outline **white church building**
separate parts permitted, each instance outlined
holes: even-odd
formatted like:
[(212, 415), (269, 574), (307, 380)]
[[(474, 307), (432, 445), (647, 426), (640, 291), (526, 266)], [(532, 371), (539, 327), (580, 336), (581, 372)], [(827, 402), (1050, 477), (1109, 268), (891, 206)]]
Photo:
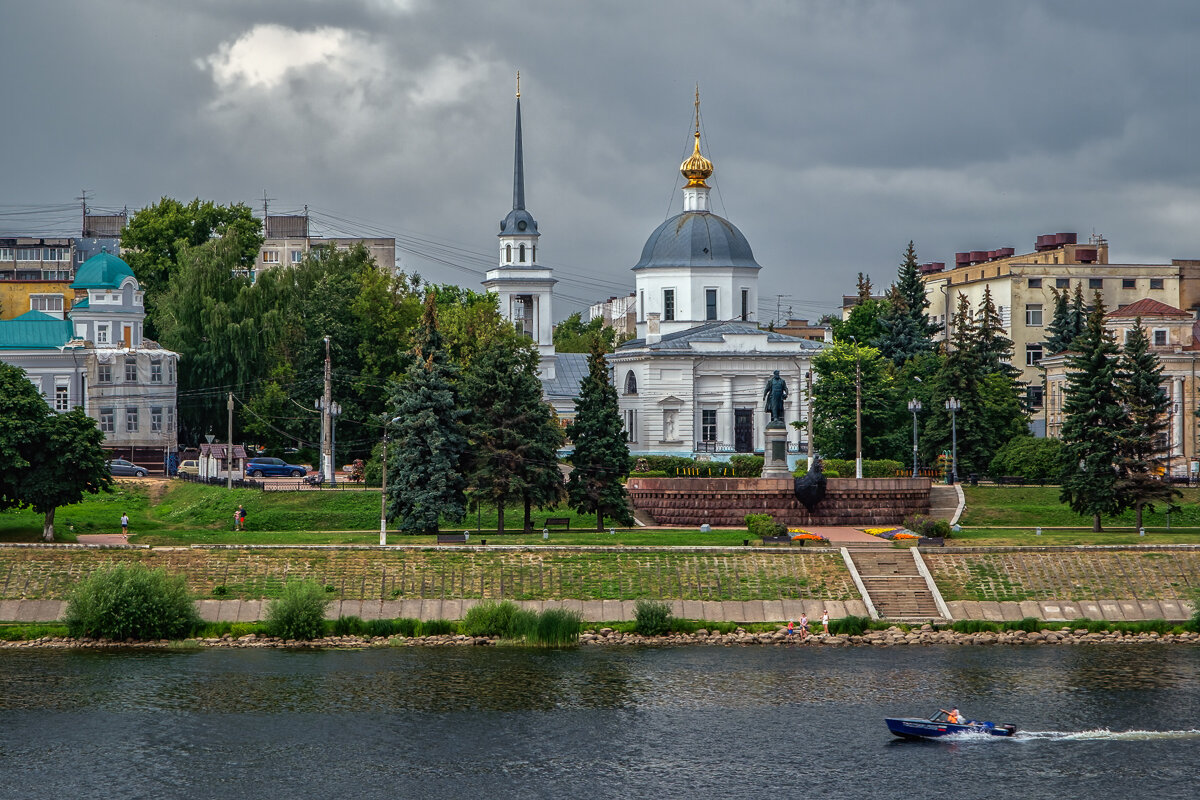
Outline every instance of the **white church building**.
[[(813, 356), (829, 345), (758, 328), (759, 266), (745, 237), (732, 223), (710, 211), (708, 180), (714, 165), (700, 153), (699, 98), (693, 154), (679, 167), (685, 179), (682, 212), (661, 223), (648, 238), (634, 272), (638, 337), (618, 347), (608, 358), (632, 455), (695, 455), (706, 453), (718, 459), (738, 453), (763, 453), (766, 414), (763, 396), (765, 382), (777, 369), (790, 390), (785, 405), (790, 463), (806, 442), (803, 432), (791, 424), (807, 418), (809, 398), (805, 387)], [(565, 421), (575, 416), (573, 402), (586, 371), (586, 354), (555, 354), (551, 327), (554, 278), (551, 269), (537, 265), (538, 226), (525, 207), (519, 91), (517, 102), (513, 209), (501, 223), (499, 267), (488, 272), (483, 286), (499, 295), (501, 311), (539, 344), (544, 395)]]

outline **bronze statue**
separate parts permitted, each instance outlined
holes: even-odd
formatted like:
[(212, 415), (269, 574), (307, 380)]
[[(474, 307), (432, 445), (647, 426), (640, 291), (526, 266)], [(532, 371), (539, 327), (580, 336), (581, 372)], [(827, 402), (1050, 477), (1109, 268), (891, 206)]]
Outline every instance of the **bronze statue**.
[(766, 383), (763, 397), (766, 401), (765, 410), (770, 413), (770, 423), (783, 422), (784, 414), (784, 401), (788, 396), (788, 389), (785, 381), (780, 376), (779, 370), (775, 370)]
[(815, 456), (811, 468), (805, 475), (794, 480), (794, 495), (805, 507), (810, 513), (814, 512), (817, 505), (824, 499), (826, 491), (826, 477), (823, 471), (823, 464), (820, 456)]

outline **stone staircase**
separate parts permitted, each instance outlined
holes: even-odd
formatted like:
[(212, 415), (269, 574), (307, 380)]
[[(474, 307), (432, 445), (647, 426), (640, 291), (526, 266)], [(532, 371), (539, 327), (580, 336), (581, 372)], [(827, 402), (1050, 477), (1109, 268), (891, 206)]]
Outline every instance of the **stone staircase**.
[(925, 620), (941, 618), (937, 605), (924, 578), (918, 570), (912, 549), (856, 549), (847, 549), (871, 602), (881, 617), (896, 620)]
[(943, 519), (953, 524), (959, 501), (958, 487), (936, 483), (931, 486), (930, 495), (930, 516), (935, 519)]

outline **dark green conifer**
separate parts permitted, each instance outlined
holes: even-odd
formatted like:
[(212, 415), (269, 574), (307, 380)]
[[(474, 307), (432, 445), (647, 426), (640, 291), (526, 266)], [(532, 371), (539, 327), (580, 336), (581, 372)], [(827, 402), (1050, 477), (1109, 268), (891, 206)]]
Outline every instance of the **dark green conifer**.
[(401, 381), (395, 384), (390, 403), (393, 415), (401, 419), (395, 424), (394, 447), (388, 450), (388, 516), (396, 521), (401, 530), (437, 533), (440, 517), (456, 523), (465, 517), (465, 496), (468, 443), (462, 419), (467, 412), (460, 407), (455, 382), (457, 371), (447, 357), (437, 325), (436, 300), (432, 292), (426, 296), (422, 318), (415, 332), (414, 361)]
[(1093, 516), (1093, 531), (1101, 531), (1101, 516), (1118, 514), (1130, 506), (1120, 490), (1118, 465), (1129, 426), (1128, 416), (1124, 408), (1125, 397), (1118, 382), (1118, 349), (1111, 334), (1103, 326), (1104, 308), (1102, 300), (1097, 292), (1093, 311), (1087, 318), (1083, 333), (1075, 339), (1068, 361), (1067, 385), (1063, 407), (1064, 419), (1062, 429), (1064, 470), (1060, 498), (1078, 514)]
[(577, 415), (567, 429), (567, 436), (575, 445), (571, 461), (573, 468), (568, 478), (567, 489), (571, 505), (581, 513), (597, 513), (597, 530), (603, 530), (605, 517), (611, 517), (623, 525), (633, 524), (622, 479), (628, 475), (629, 455), (626, 437), (619, 411), (617, 392), (610, 382), (607, 361), (597, 342), (588, 357), (588, 375), (581, 384), (579, 397), (575, 402)]

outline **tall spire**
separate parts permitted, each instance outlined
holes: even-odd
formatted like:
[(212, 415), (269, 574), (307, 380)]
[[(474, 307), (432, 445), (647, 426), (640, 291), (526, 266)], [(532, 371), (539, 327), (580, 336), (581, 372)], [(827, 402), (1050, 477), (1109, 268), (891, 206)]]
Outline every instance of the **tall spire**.
[(694, 149), (692, 155), (681, 164), (680, 171), (688, 181), (684, 188), (684, 211), (708, 211), (708, 204), (706, 179), (712, 175), (714, 169), (712, 162), (700, 153), (700, 120), (699, 113), (700, 103), (699, 92), (697, 83), (695, 98), (695, 116)]
[(517, 75), (516, 108), (515, 143), (514, 160), (514, 173), (513, 210), (525, 209), (523, 170), (522, 131), (521, 124), (520, 91), (519, 84), (520, 78), (518, 70)]

